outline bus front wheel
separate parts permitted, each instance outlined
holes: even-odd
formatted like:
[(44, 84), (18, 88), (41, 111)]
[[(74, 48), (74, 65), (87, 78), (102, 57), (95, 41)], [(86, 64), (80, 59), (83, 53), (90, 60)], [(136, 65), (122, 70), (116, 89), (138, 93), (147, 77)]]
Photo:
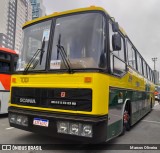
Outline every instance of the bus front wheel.
[(120, 135), (121, 136), (125, 134), (125, 131), (129, 131), (130, 129), (130, 116), (128, 112), (128, 111), (125, 110), (123, 113), (123, 127), (122, 131)]
[(130, 129), (130, 116), (128, 111), (126, 109), (123, 114), (123, 127), (125, 131), (129, 131)]

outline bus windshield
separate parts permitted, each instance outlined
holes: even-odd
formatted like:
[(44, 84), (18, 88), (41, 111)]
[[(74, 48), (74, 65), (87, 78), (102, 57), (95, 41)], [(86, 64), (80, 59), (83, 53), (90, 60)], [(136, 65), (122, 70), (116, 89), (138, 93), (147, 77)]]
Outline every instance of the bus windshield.
[[(24, 33), (23, 34), (24, 36), (22, 49), (20, 53), (19, 59), (17, 65), (17, 71), (24, 71), (27, 65), (30, 61), (35, 55), (35, 57), (29, 68), (29, 70), (33, 71), (34, 70), (44, 70), (45, 68), (46, 58), (48, 45), (50, 32), (51, 24), (51, 20), (47, 21), (45, 21), (28, 27), (23, 30)], [(43, 49), (44, 52), (43, 59), (42, 63), (40, 65), (40, 55), (41, 51), (38, 52), (41, 48), (43, 40), (45, 40), (45, 45)]]
[[(49, 69), (54, 70), (78, 69), (88, 69), (92, 68), (101, 69), (106, 69), (106, 53), (105, 49), (106, 39), (105, 29), (106, 27), (106, 23), (103, 15), (99, 13), (80, 13), (82, 14), (77, 14), (65, 16), (62, 16), (52, 19), (56, 22), (51, 22), (51, 20), (47, 21), (40, 22), (27, 27), (24, 30), (24, 40), (22, 49), (18, 64), (17, 71), (24, 71), (28, 63), (33, 57), (37, 50), (41, 48), (42, 42), (45, 39), (45, 46), (43, 50), (44, 51), (43, 55), (42, 64), (40, 61), (40, 54), (37, 54), (33, 61), (30, 65), (27, 71), (45, 70), (46, 66), (46, 59), (49, 60)], [(52, 51), (48, 55), (52, 56), (47, 59), (47, 52), (48, 46), (53, 46), (49, 51)], [(50, 36), (51, 23), (53, 23), (54, 30), (53, 35)], [(70, 61), (66, 64), (66, 61)], [(51, 44), (49, 45), (49, 41)], [(51, 41), (48, 40), (51, 39)]]
[[(59, 18), (56, 20), (55, 31), (54, 35), (52, 51), (50, 65), (50, 69), (62, 69), (66, 68), (66, 67), (62, 58), (59, 54), (60, 54), (58, 49), (57, 48), (57, 44), (61, 44), (62, 48), (64, 48), (65, 52), (65, 58), (69, 59), (70, 63), (70, 67), (73, 69), (96, 68), (105, 68), (106, 65), (102, 63), (101, 65), (100, 60), (100, 56), (102, 59), (102, 55), (105, 59), (106, 58), (105, 51), (105, 47), (104, 43), (105, 39), (105, 23), (102, 15), (97, 13), (85, 13), (87, 14), (82, 14), (67, 16)], [(58, 39), (61, 38), (60, 40)]]

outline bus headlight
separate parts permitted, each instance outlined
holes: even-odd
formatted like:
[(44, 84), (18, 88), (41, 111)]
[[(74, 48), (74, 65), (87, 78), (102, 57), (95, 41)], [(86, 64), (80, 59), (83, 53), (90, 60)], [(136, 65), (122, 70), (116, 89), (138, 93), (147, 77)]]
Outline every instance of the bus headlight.
[(74, 135), (86, 137), (92, 137), (93, 134), (92, 125), (88, 124), (84, 124), (77, 122), (73, 123), (75, 122), (68, 122), (58, 121), (57, 124), (57, 132), (60, 133)]
[(83, 125), (82, 130), (82, 134), (80, 135), (87, 137), (92, 137), (92, 126), (90, 125)]
[(69, 129), (69, 123), (67, 122), (58, 122), (57, 125), (58, 133), (62, 133), (67, 134)]
[(75, 135), (79, 135), (80, 127), (79, 129), (79, 124), (75, 123), (70, 123), (69, 130), (69, 134)]
[(29, 117), (20, 115), (14, 114), (9, 114), (9, 122), (12, 123), (24, 126), (28, 126), (28, 118)]
[(22, 125), (21, 124), (22, 120), (22, 116), (20, 116), (18, 115), (16, 120), (16, 124)]
[(28, 119), (25, 115), (24, 117), (23, 115), (21, 124), (24, 126), (28, 126)]
[(14, 114), (10, 114), (9, 117), (9, 122), (11, 123), (15, 123), (16, 121), (16, 115)]

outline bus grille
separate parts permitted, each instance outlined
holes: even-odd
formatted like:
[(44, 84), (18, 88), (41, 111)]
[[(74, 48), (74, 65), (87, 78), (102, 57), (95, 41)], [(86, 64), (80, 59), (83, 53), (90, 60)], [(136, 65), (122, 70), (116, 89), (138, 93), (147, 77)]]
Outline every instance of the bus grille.
[(73, 89), (67, 88), (64, 89), (60, 88), (28, 88), (16, 87), (12, 87), (11, 98), (11, 103), (20, 105), (38, 107), (48, 108), (59, 109), (67, 110), (82, 111), (92, 111), (92, 91), (91, 89), (87, 89), (75, 88), (77, 89), (71, 88)]

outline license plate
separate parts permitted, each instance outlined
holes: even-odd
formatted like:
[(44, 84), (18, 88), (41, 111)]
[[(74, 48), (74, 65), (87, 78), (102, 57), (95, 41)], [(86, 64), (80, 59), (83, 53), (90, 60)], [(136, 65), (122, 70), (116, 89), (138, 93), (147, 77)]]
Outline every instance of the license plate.
[(33, 123), (33, 125), (41, 126), (46, 127), (48, 127), (49, 123), (49, 120), (37, 118), (34, 118)]

